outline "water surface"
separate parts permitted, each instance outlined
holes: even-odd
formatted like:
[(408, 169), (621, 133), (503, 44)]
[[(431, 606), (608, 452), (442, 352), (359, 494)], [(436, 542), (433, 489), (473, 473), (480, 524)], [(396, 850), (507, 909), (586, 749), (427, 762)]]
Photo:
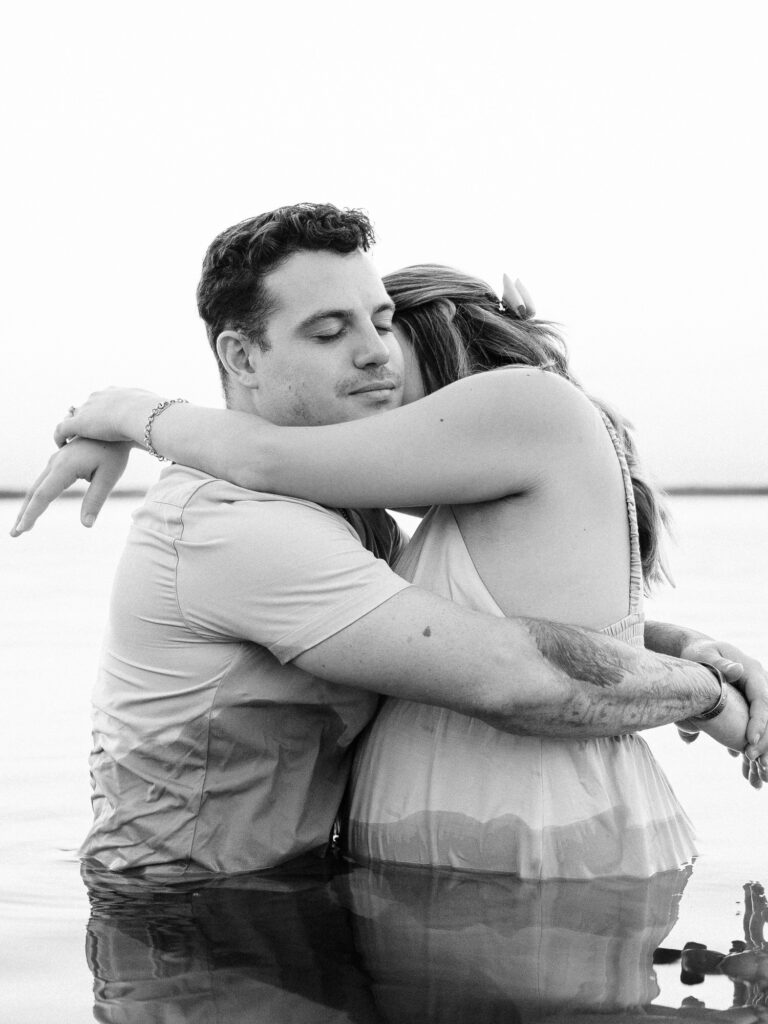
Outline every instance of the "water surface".
[[(236, 880), (184, 893), (114, 893), (95, 883), (89, 900), (74, 853), (88, 825), (88, 697), (95, 671), (111, 578), (135, 499), (113, 499), (92, 532), (78, 526), (76, 502), (60, 502), (28, 537), (2, 540), (4, 710), (0, 750), (0, 923), (3, 974), (0, 1021), (14, 1024), (91, 1021), (96, 1003), (100, 1019), (110, 1021), (365, 1021), (512, 1021), (613, 1010), (652, 1003), (659, 1014), (693, 996), (710, 1008), (730, 1007), (735, 987), (726, 977), (711, 976), (695, 987), (681, 985), (679, 963), (651, 967), (649, 957), (656, 944), (680, 949), (690, 939), (724, 952), (742, 934), (743, 883), (768, 879), (767, 791), (755, 792), (742, 780), (738, 764), (705, 736), (685, 747), (671, 728), (646, 734), (697, 828), (701, 855), (691, 875), (625, 886), (551, 883), (539, 887), (506, 879), (419, 872), (344, 869), (340, 874)], [(679, 588), (662, 592), (648, 607), (649, 616), (685, 623), (737, 643), (768, 662), (768, 498), (676, 498), (673, 503), (679, 544), (672, 557)], [(0, 509), (9, 528), (17, 502), (1, 501)]]

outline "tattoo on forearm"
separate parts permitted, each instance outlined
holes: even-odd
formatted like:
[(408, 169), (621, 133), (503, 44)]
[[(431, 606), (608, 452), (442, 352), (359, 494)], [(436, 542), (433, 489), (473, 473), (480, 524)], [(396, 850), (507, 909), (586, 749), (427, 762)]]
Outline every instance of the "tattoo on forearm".
[(573, 679), (594, 684), (601, 687), (614, 686), (622, 681), (624, 670), (619, 653), (606, 648), (581, 630), (565, 625), (533, 619), (525, 619), (526, 625), (543, 657)]
[(518, 731), (533, 735), (573, 735), (575, 726), (585, 735), (614, 735), (662, 725), (690, 717), (712, 703), (713, 679), (705, 669), (698, 680), (686, 664), (673, 657), (615, 643), (610, 637), (567, 625), (525, 618), (524, 624), (540, 655), (555, 669), (578, 685), (571, 687), (569, 695), (554, 703), (543, 694), (541, 703), (530, 705), (528, 717), (521, 716), (518, 707), (514, 709), (513, 717)]

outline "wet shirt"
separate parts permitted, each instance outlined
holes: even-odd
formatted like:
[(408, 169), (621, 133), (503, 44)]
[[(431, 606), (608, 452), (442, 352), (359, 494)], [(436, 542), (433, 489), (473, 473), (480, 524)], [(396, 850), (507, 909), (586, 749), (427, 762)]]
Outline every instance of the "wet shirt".
[(109, 620), (93, 702), (92, 799), (95, 820), (80, 853), (88, 861), (112, 870), (241, 872), (268, 868), (325, 845), (347, 780), (351, 743), (375, 712), (377, 696), (366, 691), (332, 684), (297, 669), (292, 660), (366, 614), (409, 585), (363, 547), (353, 527), (339, 514), (303, 500), (251, 492), (184, 467), (167, 468), (137, 513), (114, 581)]

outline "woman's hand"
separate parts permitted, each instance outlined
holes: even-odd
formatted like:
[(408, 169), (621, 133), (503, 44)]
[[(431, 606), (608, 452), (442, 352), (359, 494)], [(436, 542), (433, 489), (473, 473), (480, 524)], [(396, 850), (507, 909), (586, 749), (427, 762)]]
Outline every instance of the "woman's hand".
[(749, 709), (747, 703), (739, 690), (726, 683), (727, 699), (724, 710), (714, 718), (707, 720), (693, 718), (677, 724), (678, 731), (687, 742), (691, 742), (700, 731), (706, 733), (714, 740), (727, 748), (732, 757), (742, 757), (742, 775), (753, 788), (761, 789), (764, 781), (768, 781), (768, 775), (763, 765), (763, 758), (751, 759), (743, 753), (746, 743), (746, 731), (749, 718)]
[(744, 753), (743, 774), (757, 789), (762, 782), (768, 782), (768, 674), (762, 664), (732, 644), (700, 637), (690, 641), (682, 650), (680, 656), (691, 661), (711, 664), (720, 670), (724, 676), (744, 697), (749, 707), (749, 722), (746, 732), (747, 747)]
[[(692, 718), (678, 724), (678, 729), (687, 733), (702, 732), (706, 733), (720, 744), (728, 748), (730, 752), (742, 751), (747, 743), (745, 735), (748, 719), (748, 707), (742, 695), (735, 688), (725, 683), (726, 701), (722, 711), (710, 719)], [(762, 784), (756, 772), (755, 777), (748, 780), (758, 789)]]
[(151, 412), (163, 399), (154, 393), (136, 388), (112, 387), (93, 392), (80, 407), (73, 407), (73, 411), (56, 426), (54, 434), (55, 443), (60, 447), (76, 436), (111, 442), (131, 441), (137, 444), (143, 444), (145, 428)]
[(88, 481), (89, 485), (81, 505), (81, 521), (84, 526), (91, 527), (106, 499), (125, 470), (132, 445), (128, 443), (109, 443), (82, 438), (78, 438), (63, 447), (51, 457), (45, 469), (29, 490), (23, 502), (11, 533), (13, 537), (29, 531), (46, 508), (72, 484), (79, 479)]

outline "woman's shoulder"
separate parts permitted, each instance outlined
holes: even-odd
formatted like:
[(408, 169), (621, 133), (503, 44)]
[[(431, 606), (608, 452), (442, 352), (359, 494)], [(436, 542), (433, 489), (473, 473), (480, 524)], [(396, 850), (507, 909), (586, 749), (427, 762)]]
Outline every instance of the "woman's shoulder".
[(557, 372), (537, 367), (516, 365), (482, 372), (458, 381), (443, 391), (455, 390), (455, 397), (504, 420), (519, 420), (523, 418), (556, 429), (572, 424), (584, 423), (593, 425), (601, 419), (598, 409), (581, 388)]
[(541, 394), (549, 392), (553, 394), (572, 394), (584, 396), (584, 392), (569, 379), (554, 370), (541, 367), (515, 364), (483, 371), (468, 378), (463, 378), (464, 382), (470, 380), (487, 389), (526, 390), (535, 390)]

